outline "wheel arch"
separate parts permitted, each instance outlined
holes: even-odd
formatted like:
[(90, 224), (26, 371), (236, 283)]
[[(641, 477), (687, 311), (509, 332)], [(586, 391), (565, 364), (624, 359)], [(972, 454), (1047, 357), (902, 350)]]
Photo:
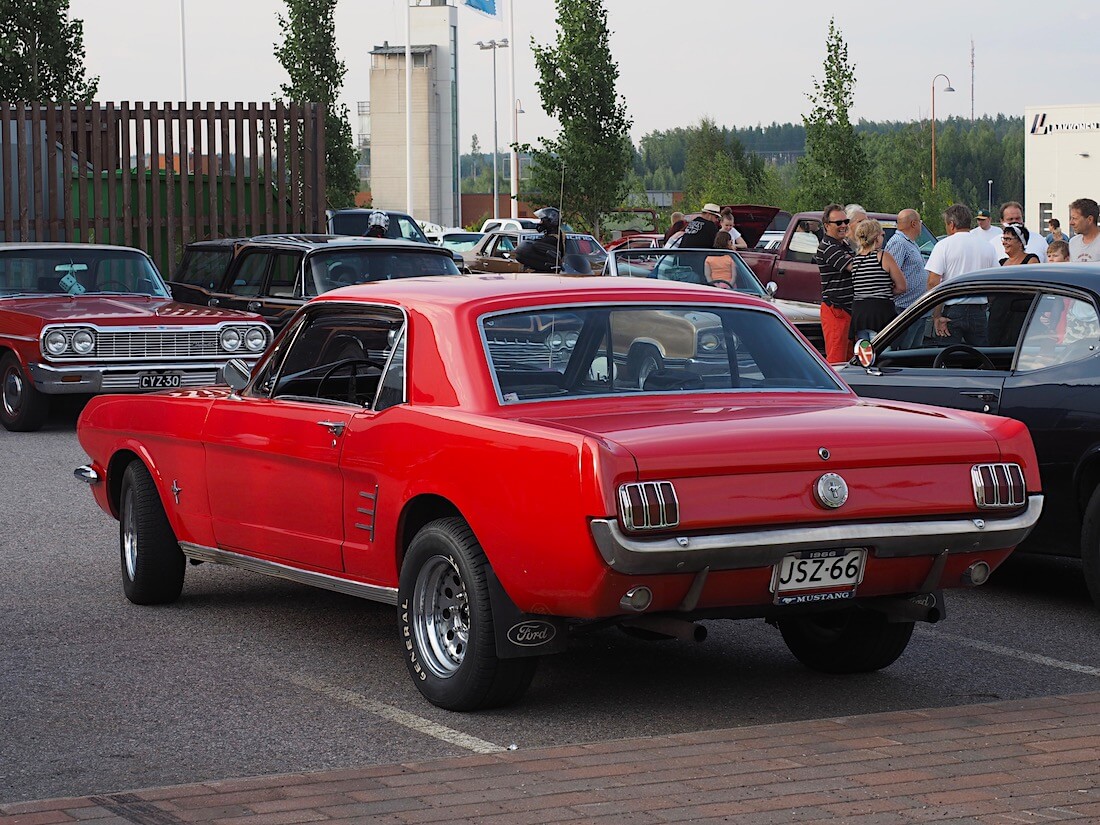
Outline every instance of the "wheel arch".
[(423, 493), (415, 496), (406, 502), (398, 519), (397, 538), (395, 547), (396, 555), (396, 569), (399, 570), (409, 547), (416, 534), (427, 524), (438, 519), (452, 517), (466, 519), (457, 506), (447, 498), (441, 495), (432, 493)]
[(1074, 488), (1078, 517), (1082, 519), (1094, 491), (1100, 484), (1100, 443), (1089, 448), (1080, 458), (1074, 471)]

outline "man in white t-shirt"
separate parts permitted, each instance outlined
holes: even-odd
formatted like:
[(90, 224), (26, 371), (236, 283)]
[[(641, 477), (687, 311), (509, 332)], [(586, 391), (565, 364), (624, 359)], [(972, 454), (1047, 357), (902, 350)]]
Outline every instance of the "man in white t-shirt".
[(1069, 259), (1073, 262), (1093, 262), (1100, 261), (1100, 230), (1097, 225), (1100, 218), (1100, 207), (1094, 199), (1083, 198), (1073, 201), (1069, 206), (1071, 228), (1075, 234), (1069, 240), (1070, 255)]
[[(1022, 204), (1011, 200), (1001, 205), (1000, 209), (1001, 225), (1016, 224), (1024, 225)], [(1040, 263), (1045, 263), (1047, 259), (1047, 243), (1040, 233), (1032, 231), (1029, 236), (1029, 240), (1025, 246), (1025, 252), (1035, 254), (1038, 258)], [(1004, 251), (1000, 235), (991, 241), (998, 262), (1008, 256)]]
[(990, 243), (999, 242), (1002, 234), (1002, 228), (991, 225), (991, 217), (990, 212), (986, 209), (980, 209), (976, 214), (976, 221), (978, 225), (971, 230), (972, 234)]
[[(953, 204), (942, 214), (948, 235), (934, 246), (926, 266), (929, 289), (966, 273), (996, 266), (997, 260), (992, 246), (970, 232), (972, 219), (970, 209), (962, 204)], [(964, 343), (974, 346), (985, 346), (988, 342), (988, 323), (985, 297), (970, 297), (947, 301), (933, 309), (933, 333), (944, 346), (957, 343)]]

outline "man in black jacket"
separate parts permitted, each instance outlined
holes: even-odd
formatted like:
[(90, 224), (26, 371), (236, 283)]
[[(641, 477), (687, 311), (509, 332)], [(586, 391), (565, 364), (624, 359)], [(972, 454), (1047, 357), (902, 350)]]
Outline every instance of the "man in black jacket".
[(679, 248), (690, 248), (713, 249), (715, 237), (720, 229), (721, 214), (720, 209), (715, 203), (706, 203), (698, 215), (689, 222), (680, 241)]

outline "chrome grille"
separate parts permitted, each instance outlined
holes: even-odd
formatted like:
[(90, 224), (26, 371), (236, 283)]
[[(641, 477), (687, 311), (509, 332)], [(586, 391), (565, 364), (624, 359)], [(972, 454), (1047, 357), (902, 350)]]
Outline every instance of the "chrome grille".
[(971, 470), (975, 501), (979, 508), (987, 509), (1021, 507), (1026, 503), (1026, 484), (1020, 465), (1012, 463), (975, 464)]
[[(46, 332), (61, 331), (69, 340), (80, 329), (91, 331), (95, 336), (95, 346), (93, 352), (83, 355), (70, 351), (58, 355), (44, 354), (48, 361), (94, 360), (98, 361), (147, 360), (172, 360), (194, 358), (226, 358), (233, 354), (225, 352), (220, 346), (220, 333), (226, 327), (183, 328), (173, 329), (103, 329), (90, 325), (58, 326), (50, 326)], [(256, 355), (243, 349), (234, 354), (245, 357)], [(250, 327), (246, 324), (236, 324), (242, 333)]]
[(679, 523), (679, 515), (678, 502), (673, 484), (667, 481), (624, 484), (619, 487), (620, 512), (625, 527), (631, 530), (675, 528)]

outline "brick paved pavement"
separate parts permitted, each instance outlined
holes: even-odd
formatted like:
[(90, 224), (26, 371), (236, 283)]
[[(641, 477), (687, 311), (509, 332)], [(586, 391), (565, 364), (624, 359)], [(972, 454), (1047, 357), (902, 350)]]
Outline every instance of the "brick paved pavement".
[(395, 823), (472, 822), (506, 825), (581, 822), (620, 823), (735, 822), (739, 825), (827, 821), (849, 823), (941, 823), (1100, 822), (1100, 692), (1015, 701), (719, 730), (326, 772), (239, 779), (88, 797), (0, 805), (0, 825), (44, 825), (87, 821), (92, 825), (293, 825), (297, 823)]

